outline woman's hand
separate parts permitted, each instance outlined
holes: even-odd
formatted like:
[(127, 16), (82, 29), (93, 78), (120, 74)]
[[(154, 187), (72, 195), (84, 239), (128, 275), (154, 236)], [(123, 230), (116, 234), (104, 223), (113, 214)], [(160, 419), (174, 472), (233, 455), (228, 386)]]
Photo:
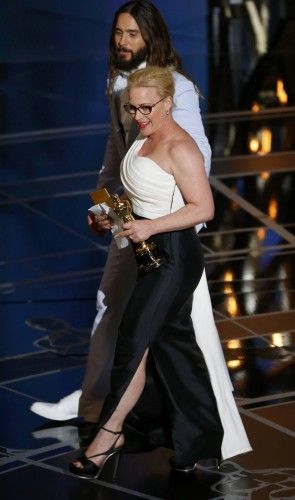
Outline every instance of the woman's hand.
[(136, 220), (134, 221), (127, 222), (123, 224), (123, 231), (117, 236), (122, 237), (129, 237), (133, 242), (137, 243), (147, 239), (152, 235), (152, 220)]
[(106, 215), (96, 215), (89, 211), (88, 213), (87, 220), (89, 228), (99, 235), (102, 236), (106, 233), (107, 230), (111, 229), (112, 225), (112, 219)]

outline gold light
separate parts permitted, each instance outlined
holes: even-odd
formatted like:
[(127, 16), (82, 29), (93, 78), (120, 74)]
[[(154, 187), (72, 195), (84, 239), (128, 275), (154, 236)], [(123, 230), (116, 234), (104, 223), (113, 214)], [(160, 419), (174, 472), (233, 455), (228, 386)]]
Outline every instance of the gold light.
[(261, 130), (261, 148), (258, 154), (263, 155), (267, 154), (271, 151), (272, 143), (272, 134), (271, 130), (265, 127), (264, 126)]
[(237, 316), (238, 312), (238, 306), (236, 298), (232, 295), (227, 297), (227, 310), (231, 317), (233, 317)]
[(264, 241), (266, 234), (266, 229), (264, 228), (259, 228), (257, 231), (257, 237), (259, 241)]
[(241, 361), (239, 360), (229, 360), (227, 363), (228, 368), (234, 369), (235, 368), (239, 368), (237, 367), (241, 366)]
[(253, 102), (251, 109), (251, 111), (256, 113), (260, 111), (260, 107), (258, 103), (257, 102)]
[(267, 171), (262, 171), (260, 175), (261, 179), (265, 181), (269, 179), (270, 175), (271, 174)]
[[(229, 283), (233, 281), (233, 273), (230, 271), (226, 271), (224, 275), (224, 281), (227, 283)], [(224, 293), (227, 295), (232, 293), (232, 286), (226, 284), (224, 287)]]
[(241, 347), (241, 341), (238, 339), (232, 339), (227, 342), (227, 348), (232, 349), (237, 349)]
[(283, 347), (284, 345), (284, 336), (280, 333), (274, 333), (271, 335), (272, 345), (274, 347)]
[(250, 152), (255, 153), (257, 153), (259, 149), (259, 144), (260, 146), (258, 139), (256, 137), (252, 137), (250, 140), (249, 145)]
[(278, 203), (276, 199), (275, 198), (271, 198), (269, 203), (268, 212), (269, 216), (272, 220), (276, 220), (277, 219), (278, 211)]
[(256, 132), (256, 134), (251, 136), (249, 140), (249, 148), (250, 152), (256, 154), (260, 155), (264, 155), (268, 154), (271, 150), (272, 148), (272, 133), (270, 129), (266, 127), (263, 127)]
[(285, 90), (283, 81), (280, 79), (278, 79), (276, 83), (276, 95), (280, 103), (280, 104), (284, 105), (288, 103), (288, 96)]
[(224, 292), (227, 297), (226, 298), (226, 304), (227, 310), (230, 316), (233, 317), (237, 316), (238, 312), (238, 305), (236, 297), (235, 297), (233, 288), (231, 284), (234, 278), (234, 275), (232, 271), (226, 271), (224, 275), (224, 280), (226, 283), (224, 286)]
[(228, 282), (232, 282), (234, 277), (233, 272), (231, 271), (226, 271), (224, 277), (224, 281)]

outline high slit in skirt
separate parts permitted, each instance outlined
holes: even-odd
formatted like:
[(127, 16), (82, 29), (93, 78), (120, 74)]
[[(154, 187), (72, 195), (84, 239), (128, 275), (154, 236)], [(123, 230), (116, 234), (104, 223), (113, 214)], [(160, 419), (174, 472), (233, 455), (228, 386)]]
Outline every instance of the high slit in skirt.
[(223, 431), (206, 364), (202, 353), (196, 342), (191, 316), (193, 293), (201, 278), (204, 268), (203, 257), (200, 243), (193, 227), (188, 229), (155, 235), (151, 238), (168, 253), (169, 258), (162, 266), (148, 273), (138, 275), (136, 285), (126, 309), (120, 326), (111, 378), (111, 390), (106, 399), (99, 420), (99, 426), (103, 425), (109, 420), (129, 385), (147, 349), (149, 350), (147, 361), (147, 383), (142, 395), (132, 412), (139, 426), (146, 431), (157, 445), (174, 448), (175, 465), (183, 465), (194, 463), (197, 459), (220, 457)]

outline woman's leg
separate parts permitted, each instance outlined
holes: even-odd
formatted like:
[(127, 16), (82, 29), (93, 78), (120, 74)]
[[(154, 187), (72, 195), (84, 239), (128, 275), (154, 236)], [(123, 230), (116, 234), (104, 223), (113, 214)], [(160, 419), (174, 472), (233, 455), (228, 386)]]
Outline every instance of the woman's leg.
[[(148, 349), (147, 349), (130, 383), (122, 397), (117, 407), (109, 419), (104, 425), (105, 428), (115, 432), (120, 432), (122, 428), (125, 419), (129, 412), (133, 409), (144, 389), (146, 378), (146, 362), (148, 353)], [(88, 448), (85, 454), (87, 457), (91, 457), (96, 454), (106, 451), (116, 442), (116, 447), (119, 447), (124, 444), (124, 437), (122, 434), (117, 441), (115, 436), (101, 428), (96, 436)], [(105, 455), (101, 455), (91, 459), (98, 466), (105, 461)], [(77, 467), (82, 466), (78, 460), (73, 463)]]

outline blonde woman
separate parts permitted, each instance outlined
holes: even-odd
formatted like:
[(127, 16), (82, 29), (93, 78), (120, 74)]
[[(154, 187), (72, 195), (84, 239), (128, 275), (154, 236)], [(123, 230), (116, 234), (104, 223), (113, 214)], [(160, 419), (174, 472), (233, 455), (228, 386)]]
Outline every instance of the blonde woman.
[[(173, 447), (174, 455), (171, 464), (173, 468), (185, 472), (193, 470), (200, 459), (211, 458), (221, 459), (224, 428), (218, 398), (212, 387), (212, 375), (201, 350), (196, 342), (192, 314), (193, 294), (204, 274), (204, 265), (201, 246), (195, 230), (196, 225), (212, 219), (214, 212), (214, 204), (201, 153), (191, 136), (176, 123), (172, 116), (174, 85), (172, 72), (168, 69), (150, 66), (132, 74), (128, 80), (128, 101), (124, 108), (136, 121), (141, 134), (128, 151), (121, 165), (121, 178), (127, 196), (131, 201), (135, 220), (124, 224), (122, 235), (136, 243), (151, 237), (169, 256), (168, 260), (157, 269), (147, 273), (139, 273), (136, 284), (120, 325), (111, 383), (111, 391), (105, 400), (99, 421), (99, 432), (84, 455), (70, 464), (70, 470), (81, 477), (92, 478), (100, 475), (106, 462), (113, 456), (118, 458), (125, 441), (123, 430), (124, 421), (131, 411), (141, 410), (142, 429), (153, 438), (154, 445)], [(233, 407), (233, 434), (242, 438), (238, 445), (240, 453), (251, 449), (234, 404), (229, 383), (226, 378), (226, 402)], [(155, 408), (149, 420), (142, 408)], [(147, 371), (151, 382), (147, 388), (146, 379)]]

